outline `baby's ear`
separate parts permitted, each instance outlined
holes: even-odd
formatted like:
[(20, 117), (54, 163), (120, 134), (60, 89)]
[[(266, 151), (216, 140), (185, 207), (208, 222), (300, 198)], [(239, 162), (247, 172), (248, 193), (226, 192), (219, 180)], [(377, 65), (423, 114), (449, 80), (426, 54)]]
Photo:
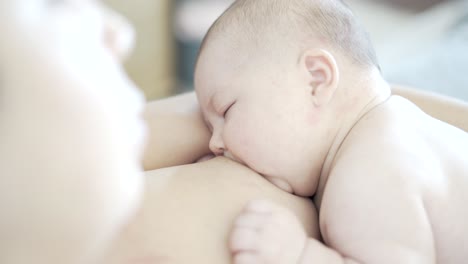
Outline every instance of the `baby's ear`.
[(314, 103), (317, 107), (324, 106), (330, 102), (337, 88), (339, 81), (339, 72), (336, 60), (335, 59), (332, 54), (322, 49), (313, 49), (305, 52), (301, 58), (301, 68), (305, 69), (306, 77)]

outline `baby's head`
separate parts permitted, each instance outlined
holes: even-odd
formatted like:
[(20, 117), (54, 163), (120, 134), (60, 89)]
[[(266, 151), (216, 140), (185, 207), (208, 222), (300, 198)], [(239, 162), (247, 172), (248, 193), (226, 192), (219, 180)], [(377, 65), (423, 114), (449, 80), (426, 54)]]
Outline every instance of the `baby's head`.
[(199, 55), (195, 75), (195, 87), (206, 122), (213, 131), (210, 147), (213, 152), (219, 155), (228, 154), (234, 159), (247, 165), (284, 190), (305, 196), (312, 195), (315, 191), (318, 177), (340, 115), (352, 100), (347, 94), (353, 85), (371, 72), (378, 72), (376, 56), (367, 34), (358, 23), (349, 8), (340, 0), (238, 0), (213, 25), (206, 36)]
[(0, 199), (0, 263), (92, 263), (82, 259), (100, 251), (134, 212), (138, 205), (142, 189), (142, 180), (140, 160), (142, 149), (142, 121), (140, 117), (144, 104), (144, 98), (124, 73), (120, 61), (132, 47), (132, 28), (121, 18), (105, 8), (97, 1), (67, 0), (60, 1), (42, 0), (0, 0)]

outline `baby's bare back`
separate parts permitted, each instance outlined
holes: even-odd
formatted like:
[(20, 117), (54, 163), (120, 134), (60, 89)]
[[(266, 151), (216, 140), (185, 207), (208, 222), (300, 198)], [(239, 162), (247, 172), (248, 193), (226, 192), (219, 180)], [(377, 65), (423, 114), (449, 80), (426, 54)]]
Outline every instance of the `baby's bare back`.
[(399, 97), (392, 97), (387, 102), (373, 110), (357, 124), (344, 143), (328, 179), (325, 189), (320, 209), (323, 236), (328, 243), (343, 254), (367, 263), (464, 263), (468, 257), (468, 175), (468, 134), (456, 128), (428, 116), (407, 100)]
[[(421, 185), (425, 187), (421, 193), (432, 228), (436, 249), (437, 263), (464, 263), (468, 257), (468, 146), (468, 133), (429, 117), (423, 116), (421, 122), (413, 123), (415, 127), (409, 127), (420, 133), (422, 142), (427, 144), (428, 149), (419, 151), (431, 151), (430, 156), (433, 156), (425, 165), (429, 171), (427, 180), (421, 178)], [(422, 114), (416, 110), (410, 110), (415, 106), (409, 105), (407, 118), (410, 122), (417, 119)], [(410, 104), (407, 100), (400, 99), (396, 104)]]

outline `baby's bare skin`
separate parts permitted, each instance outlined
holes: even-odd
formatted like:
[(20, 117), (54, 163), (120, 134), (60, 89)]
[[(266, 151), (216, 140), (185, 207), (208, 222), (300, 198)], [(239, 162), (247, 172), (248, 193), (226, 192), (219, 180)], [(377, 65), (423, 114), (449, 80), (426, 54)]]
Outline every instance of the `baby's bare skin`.
[[(468, 211), (466, 205), (468, 185), (468, 133), (428, 116), (407, 100), (394, 95), (388, 101), (371, 111), (352, 129), (333, 162), (328, 178), (322, 181), (315, 199), (319, 208), (321, 230), (324, 241), (334, 250), (325, 247), (314, 239), (304, 240), (304, 233), (292, 232), (278, 233), (279, 226), (288, 225), (290, 230), (300, 230), (291, 214), (279, 206), (263, 202), (262, 214), (269, 213), (272, 217), (259, 221), (250, 221), (251, 230), (260, 230), (255, 238), (247, 238), (234, 245), (234, 251), (254, 252), (249, 263), (258, 263), (259, 259), (271, 263), (326, 263), (463, 263), (467, 257), (468, 232), (466, 226)], [(301, 257), (282, 259), (271, 250), (272, 246), (282, 244), (285, 252), (302, 252)], [(258, 218), (259, 211), (243, 212), (242, 218)], [(239, 232), (234, 228), (233, 237)], [(297, 242), (303, 242), (300, 247)]]
[(411, 103), (400, 97), (393, 97), (385, 103), (371, 112), (352, 130), (337, 157), (324, 188), (316, 195), (320, 205), (321, 228), (325, 241), (342, 254), (362, 263), (463, 263), (468, 256), (467, 250), (468, 231), (466, 227), (468, 212), (465, 202), (468, 197), (468, 134), (458, 129), (426, 115)]

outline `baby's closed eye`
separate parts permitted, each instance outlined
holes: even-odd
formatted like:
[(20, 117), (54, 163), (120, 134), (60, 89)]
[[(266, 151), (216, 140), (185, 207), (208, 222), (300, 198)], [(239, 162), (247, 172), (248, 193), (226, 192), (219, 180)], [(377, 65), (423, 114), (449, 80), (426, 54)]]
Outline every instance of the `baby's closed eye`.
[(226, 108), (222, 113), (222, 115), (225, 119), (227, 115), (232, 108), (236, 102), (234, 101), (233, 103), (229, 104)]

